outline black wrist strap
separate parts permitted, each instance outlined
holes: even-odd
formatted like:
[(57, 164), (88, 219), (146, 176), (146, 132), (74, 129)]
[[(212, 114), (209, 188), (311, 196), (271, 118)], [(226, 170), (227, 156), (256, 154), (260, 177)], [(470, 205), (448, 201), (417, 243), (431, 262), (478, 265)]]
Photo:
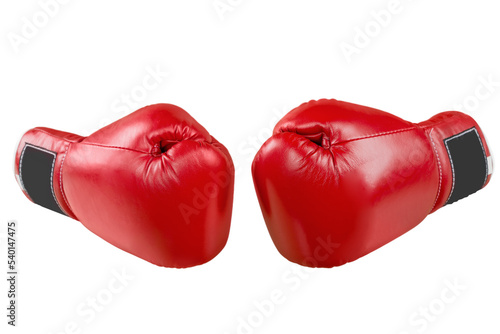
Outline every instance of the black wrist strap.
[(27, 193), (33, 202), (46, 208), (57, 212), (66, 215), (60, 206), (55, 195), (53, 186), (54, 168), (57, 156), (57, 153), (37, 146), (26, 143), (21, 154), (19, 164), (19, 179), (21, 186)]
[(488, 166), (488, 160), (485, 150), (478, 132), (476, 128), (473, 127), (469, 129), (448, 138), (444, 139), (444, 144), (447, 150), (453, 174), (453, 180), (452, 189), (448, 198), (446, 204), (451, 204), (479, 190), (485, 185), (489, 173)]

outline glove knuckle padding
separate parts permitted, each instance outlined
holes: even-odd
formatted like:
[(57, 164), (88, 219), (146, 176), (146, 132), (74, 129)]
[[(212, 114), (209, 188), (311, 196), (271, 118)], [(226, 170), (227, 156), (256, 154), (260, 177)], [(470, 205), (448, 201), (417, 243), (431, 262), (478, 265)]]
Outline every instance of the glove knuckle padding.
[(228, 151), (188, 114), (176, 106), (161, 104), (141, 109), (77, 142), (69, 143), (60, 166), (62, 188), (73, 215), (91, 231), (118, 247), (158, 265), (172, 267), (187, 267), (207, 262), (221, 251), (228, 237), (231, 217), (234, 180), (234, 168)]
[[(333, 100), (311, 101), (293, 110), (276, 125), (273, 136), (265, 143), (255, 157), (252, 168), (255, 186), (265, 221), (273, 240), (281, 254), (291, 261), (310, 266), (330, 267), (340, 265), (358, 258), (378, 248), (416, 226), (434, 209), (440, 188), (441, 171), (427, 129), (378, 110)], [(336, 248), (322, 257), (318, 249), (327, 238)]]

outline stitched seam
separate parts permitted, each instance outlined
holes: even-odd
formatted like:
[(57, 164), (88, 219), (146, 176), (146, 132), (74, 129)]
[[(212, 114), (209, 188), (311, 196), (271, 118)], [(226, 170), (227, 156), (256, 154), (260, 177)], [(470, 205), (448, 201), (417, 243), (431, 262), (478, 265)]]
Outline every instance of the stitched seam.
[(60, 168), (59, 173), (59, 183), (60, 189), (63, 199), (68, 207), (71, 211), (74, 217), (74, 215), (73, 211), (65, 195), (65, 193), (63, 189), (63, 184), (62, 177), (64, 162), (68, 152), (71, 145), (71, 143), (70, 143), (67, 148), (62, 159)]
[[(36, 128), (38, 129), (34, 129), (34, 131), (38, 131), (46, 134), (54, 138), (61, 139), (62, 139), (70, 143), (78, 143), (87, 145), (100, 147), (107, 148), (120, 149), (127, 150), (135, 152), (147, 154), (152, 154), (149, 152), (129, 148), (117, 146), (111, 146), (100, 144), (95, 143), (72, 140), (71, 140), (57, 136), (48, 132), (44, 130), (40, 129)], [(184, 138), (186, 139), (178, 140), (178, 142), (186, 141), (190, 140), (198, 142), (203, 142), (212, 145), (214, 145), (213, 141), (208, 141), (204, 139), (202, 140), (194, 140), (190, 138)]]
[(79, 144), (82, 144), (90, 146), (94, 146), (98, 147), (114, 149), (118, 149), (136, 152), (146, 154), (152, 154), (149, 152), (147, 152), (139, 150), (128, 148), (116, 146), (111, 146), (93, 143), (85, 142), (79, 142)]
[[(115, 149), (119, 149), (131, 151), (146, 154), (148, 154), (155, 155), (150, 152), (143, 151), (130, 148), (123, 147), (117, 146), (111, 146), (100, 144), (88, 142), (71, 140), (57, 136), (46, 131), (41, 129), (35, 129), (35, 131), (38, 131), (46, 134), (54, 138), (61, 139), (62, 139), (70, 143), (78, 143), (87, 145), (92, 146), (107, 148)], [(194, 140), (192, 141), (203, 142), (213, 145), (215, 143), (204, 140)], [(191, 140), (193, 139), (182, 139), (184, 140), (179, 140), (179, 142), (184, 141)]]
[(355, 138), (335, 143), (332, 145), (336, 145), (343, 144), (364, 139), (379, 137), (387, 135), (395, 134), (397, 133), (409, 131), (417, 129), (414, 125), (413, 127), (403, 129), (388, 131), (370, 135)]
[[(150, 152), (143, 151), (134, 149), (116, 146), (111, 146), (93, 143), (83, 142), (79, 142), (79, 144), (81, 144), (105, 148), (118, 149), (130, 151), (139, 153), (148, 154), (154, 156), (159, 156), (162, 154), (156, 154), (152, 152), (155, 147), (155, 145), (152, 146), (152, 151)], [(197, 140), (185, 139), (177, 142), (193, 141), (199, 143), (205, 143), (213, 146), (217, 148), (219, 148), (218, 147), (214, 145), (214, 143), (206, 141), (207, 140)]]
[(22, 166), (23, 158), (26, 148), (26, 143), (23, 149), (20, 157), (19, 172), (19, 179), (22, 187), (25, 192), (27, 193), (27, 191), (25, 187), (23, 182), (22, 171)]
[[(449, 200), (454, 190), (455, 182), (455, 172), (454, 168), (453, 161), (451, 158), (451, 154), (448, 147), (447, 142), (450, 138), (444, 140), (445, 146), (446, 147), (452, 170), (452, 188), (448, 197), (445, 203), (447, 203)], [(451, 138), (453, 138), (452, 136)]]
[(109, 146), (100, 144), (85, 142), (81, 142), (73, 140), (68, 140), (68, 139), (57, 136), (46, 131), (41, 129), (35, 129), (35, 131), (38, 131), (46, 134), (54, 138), (61, 139), (62, 139), (70, 143), (78, 143), (87, 145), (91, 146), (95, 146), (107, 148), (119, 149), (128, 150), (141, 153), (149, 154), (149, 152), (146, 152), (129, 148), (127, 148), (116, 146)]
[(435, 208), (439, 197), (441, 193), (442, 181), (442, 167), (441, 163), (435, 143), (432, 137), (432, 131), (435, 129), (431, 129), (431, 130), (428, 135), (432, 144), (433, 148), (433, 151), (436, 157), (439, 173), (439, 182), (438, 191), (432, 208), (430, 211), (432, 212)]
[(64, 140), (68, 142), (75, 143), (73, 142), (77, 142), (79, 141), (71, 140), (67, 139), (59, 136), (57, 136), (44, 130), (40, 129), (36, 128), (38, 129), (34, 129), (34, 131), (38, 131), (46, 134), (54, 138), (60, 139), (60, 140), (62, 139)]
[(51, 189), (53, 197), (60, 210), (67, 215), (67, 213), (63, 209), (59, 203), (55, 195), (54, 188), (53, 179), (55, 163), (57, 158), (57, 154), (54, 153), (54, 158), (52, 163), (50, 179)]
[(488, 161), (486, 154), (485, 149), (482, 142), (481, 137), (480, 137), (478, 132), (476, 128), (475, 127), (473, 128), (475, 132), (478, 137), (482, 149), (484, 160), (485, 158), (486, 173), (485, 178), (483, 183), (483, 187), (485, 185), (489, 174)]

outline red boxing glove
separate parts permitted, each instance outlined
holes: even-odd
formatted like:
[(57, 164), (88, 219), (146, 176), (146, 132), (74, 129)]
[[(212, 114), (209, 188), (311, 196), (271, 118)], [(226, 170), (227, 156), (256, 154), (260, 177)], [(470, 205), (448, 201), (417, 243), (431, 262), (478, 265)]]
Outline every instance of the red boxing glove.
[(257, 196), (270, 234), (279, 252), (290, 261), (310, 267), (330, 267), (345, 264), (369, 253), (412, 229), (433, 211), (467, 196), (484, 187), (489, 181), (492, 169), (490, 153), (480, 128), (472, 118), (460, 112), (447, 112), (441, 113), (424, 122), (415, 124), (379, 110), (335, 100), (321, 100), (306, 103), (288, 113), (275, 127), (273, 135), (262, 147), (254, 159), (252, 169)]
[(91, 231), (117, 247), (159, 266), (183, 268), (198, 265), (209, 261), (222, 250), (228, 238), (232, 208), (234, 181), (234, 167), (227, 149), (215, 139), (185, 111), (173, 105), (158, 104), (143, 108), (99, 130), (88, 137), (84, 137), (47, 128), (35, 128), (27, 132), (22, 138), (17, 151), (15, 164), (16, 176), (25, 195), (35, 203), (80, 221)]

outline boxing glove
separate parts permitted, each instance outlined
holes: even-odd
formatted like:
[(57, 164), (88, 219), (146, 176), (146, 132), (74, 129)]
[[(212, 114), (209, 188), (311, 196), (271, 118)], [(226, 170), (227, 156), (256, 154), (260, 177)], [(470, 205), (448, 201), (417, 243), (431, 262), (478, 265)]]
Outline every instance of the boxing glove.
[(382, 111), (336, 100), (320, 100), (306, 103), (291, 111), (280, 120), (274, 129), (272, 137), (264, 143), (254, 158), (252, 170), (256, 192), (269, 233), (279, 252), (290, 261), (309, 267), (331, 267), (345, 264), (369, 253), (410, 230), (422, 221), (428, 214), (469, 195), (484, 187), (489, 181), (492, 168), (490, 153), (481, 129), (472, 118), (462, 113), (453, 111), (441, 113), (422, 123), (412, 123)]
[(183, 109), (170, 104), (158, 104), (142, 108), (86, 137), (47, 128), (34, 128), (24, 134), (17, 150), (15, 162), (15, 171), (18, 182), (25, 195), (35, 203), (79, 221), (92, 232), (119, 248), (159, 266), (180, 268), (198, 265), (209, 261), (224, 248), (229, 233), (232, 207), (234, 180), (234, 167), (227, 149), (215, 139)]

